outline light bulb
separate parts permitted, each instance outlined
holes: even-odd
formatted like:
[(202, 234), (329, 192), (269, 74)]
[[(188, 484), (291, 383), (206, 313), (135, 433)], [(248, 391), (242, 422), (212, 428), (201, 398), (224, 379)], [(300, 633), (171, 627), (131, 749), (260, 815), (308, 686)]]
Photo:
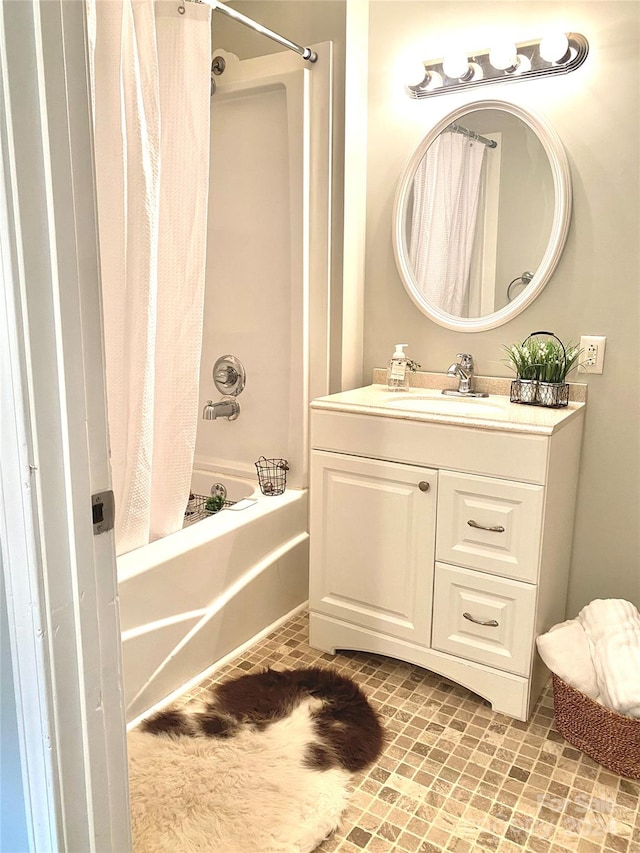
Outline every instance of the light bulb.
[(403, 73), (405, 82), (410, 86), (419, 86), (425, 80), (426, 72), (424, 64), (421, 60), (413, 58), (403, 63)]
[(493, 67), (498, 70), (515, 70), (517, 63), (517, 53), (515, 44), (511, 42), (503, 42), (496, 45), (490, 50), (489, 57), (490, 62)]
[(423, 88), (424, 88), (430, 91), (440, 88), (443, 84), (443, 80), (441, 75), (435, 71), (426, 71), (426, 82)]
[(517, 57), (516, 64), (515, 75), (519, 75), (527, 72), (531, 70), (531, 62), (530, 58), (522, 54), (518, 54)]
[(443, 65), (443, 69), (446, 76), (452, 79), (462, 79), (470, 72), (469, 64), (467, 55), (462, 52), (453, 52), (444, 58)]
[(569, 43), (566, 34), (562, 33), (551, 33), (541, 40), (539, 48), (540, 56), (545, 60), (552, 63), (560, 63), (565, 62), (570, 58)]

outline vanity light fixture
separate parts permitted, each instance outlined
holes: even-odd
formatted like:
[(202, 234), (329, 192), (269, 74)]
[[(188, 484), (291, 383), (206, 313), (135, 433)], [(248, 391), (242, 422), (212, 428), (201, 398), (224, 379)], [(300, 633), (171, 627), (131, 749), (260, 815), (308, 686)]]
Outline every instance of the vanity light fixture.
[(551, 34), (539, 39), (515, 44), (503, 41), (492, 48), (471, 53), (454, 52), (442, 59), (424, 61), (424, 78), (421, 82), (406, 86), (407, 94), (416, 99), (459, 90), (475, 85), (532, 79), (554, 74), (564, 74), (575, 70), (583, 64), (588, 54), (589, 46), (585, 36), (572, 32)]

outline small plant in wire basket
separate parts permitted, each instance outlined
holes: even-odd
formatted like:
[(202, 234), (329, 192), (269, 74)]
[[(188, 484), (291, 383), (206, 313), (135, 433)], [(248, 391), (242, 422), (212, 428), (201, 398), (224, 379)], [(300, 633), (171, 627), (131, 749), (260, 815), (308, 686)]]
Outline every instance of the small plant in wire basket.
[(538, 357), (539, 341), (534, 338), (528, 338), (524, 341), (512, 344), (504, 347), (507, 357), (506, 362), (516, 374), (516, 378), (511, 385), (511, 402), (517, 402), (533, 404), (537, 404), (538, 386)]
[(212, 513), (216, 513), (220, 511), (225, 505), (225, 495), (221, 494), (213, 494), (207, 498), (205, 502), (205, 508), (207, 512)]
[[(566, 376), (578, 365), (578, 359), (582, 352), (579, 347), (570, 343), (563, 346), (561, 342), (557, 344), (550, 340), (545, 346), (542, 357), (543, 366), (540, 377), (540, 382), (558, 383), (562, 383), (566, 381)], [(549, 344), (554, 346), (548, 347)]]
[[(565, 345), (553, 332), (533, 332), (525, 341), (505, 347), (508, 362), (518, 377), (512, 382), (510, 400), (515, 402), (553, 407), (567, 406), (569, 401), (569, 386), (566, 380), (568, 373), (577, 365), (581, 350), (573, 344)], [(542, 341), (537, 338), (538, 334), (549, 336), (548, 340)]]

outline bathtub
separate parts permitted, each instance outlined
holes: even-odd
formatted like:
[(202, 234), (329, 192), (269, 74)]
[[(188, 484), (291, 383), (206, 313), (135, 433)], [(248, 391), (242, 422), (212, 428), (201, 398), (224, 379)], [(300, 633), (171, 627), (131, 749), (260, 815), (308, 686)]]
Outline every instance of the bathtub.
[(158, 706), (213, 672), (223, 659), (227, 659), (306, 603), (308, 596), (307, 490), (288, 489), (280, 496), (262, 496), (255, 481), (200, 471), (193, 472), (192, 492), (208, 495), (213, 484), (219, 482), (227, 488), (227, 498), (238, 503), (176, 533), (117, 558), (125, 697), (127, 721), (134, 724)]

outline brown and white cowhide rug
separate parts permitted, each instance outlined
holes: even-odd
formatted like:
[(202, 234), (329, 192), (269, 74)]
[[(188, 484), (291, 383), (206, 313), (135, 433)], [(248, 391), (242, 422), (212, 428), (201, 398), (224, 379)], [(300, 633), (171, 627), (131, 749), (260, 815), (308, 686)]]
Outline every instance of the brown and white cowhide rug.
[(350, 783), (354, 774), (372, 764), (382, 752), (384, 736), (380, 721), (358, 685), (330, 669), (308, 668), (250, 674), (214, 687), (206, 702), (196, 709), (170, 710), (158, 713), (128, 735), (130, 790), (134, 852), (139, 853), (189, 853), (196, 850), (220, 853), (303, 853), (314, 850), (338, 825), (348, 802)]

